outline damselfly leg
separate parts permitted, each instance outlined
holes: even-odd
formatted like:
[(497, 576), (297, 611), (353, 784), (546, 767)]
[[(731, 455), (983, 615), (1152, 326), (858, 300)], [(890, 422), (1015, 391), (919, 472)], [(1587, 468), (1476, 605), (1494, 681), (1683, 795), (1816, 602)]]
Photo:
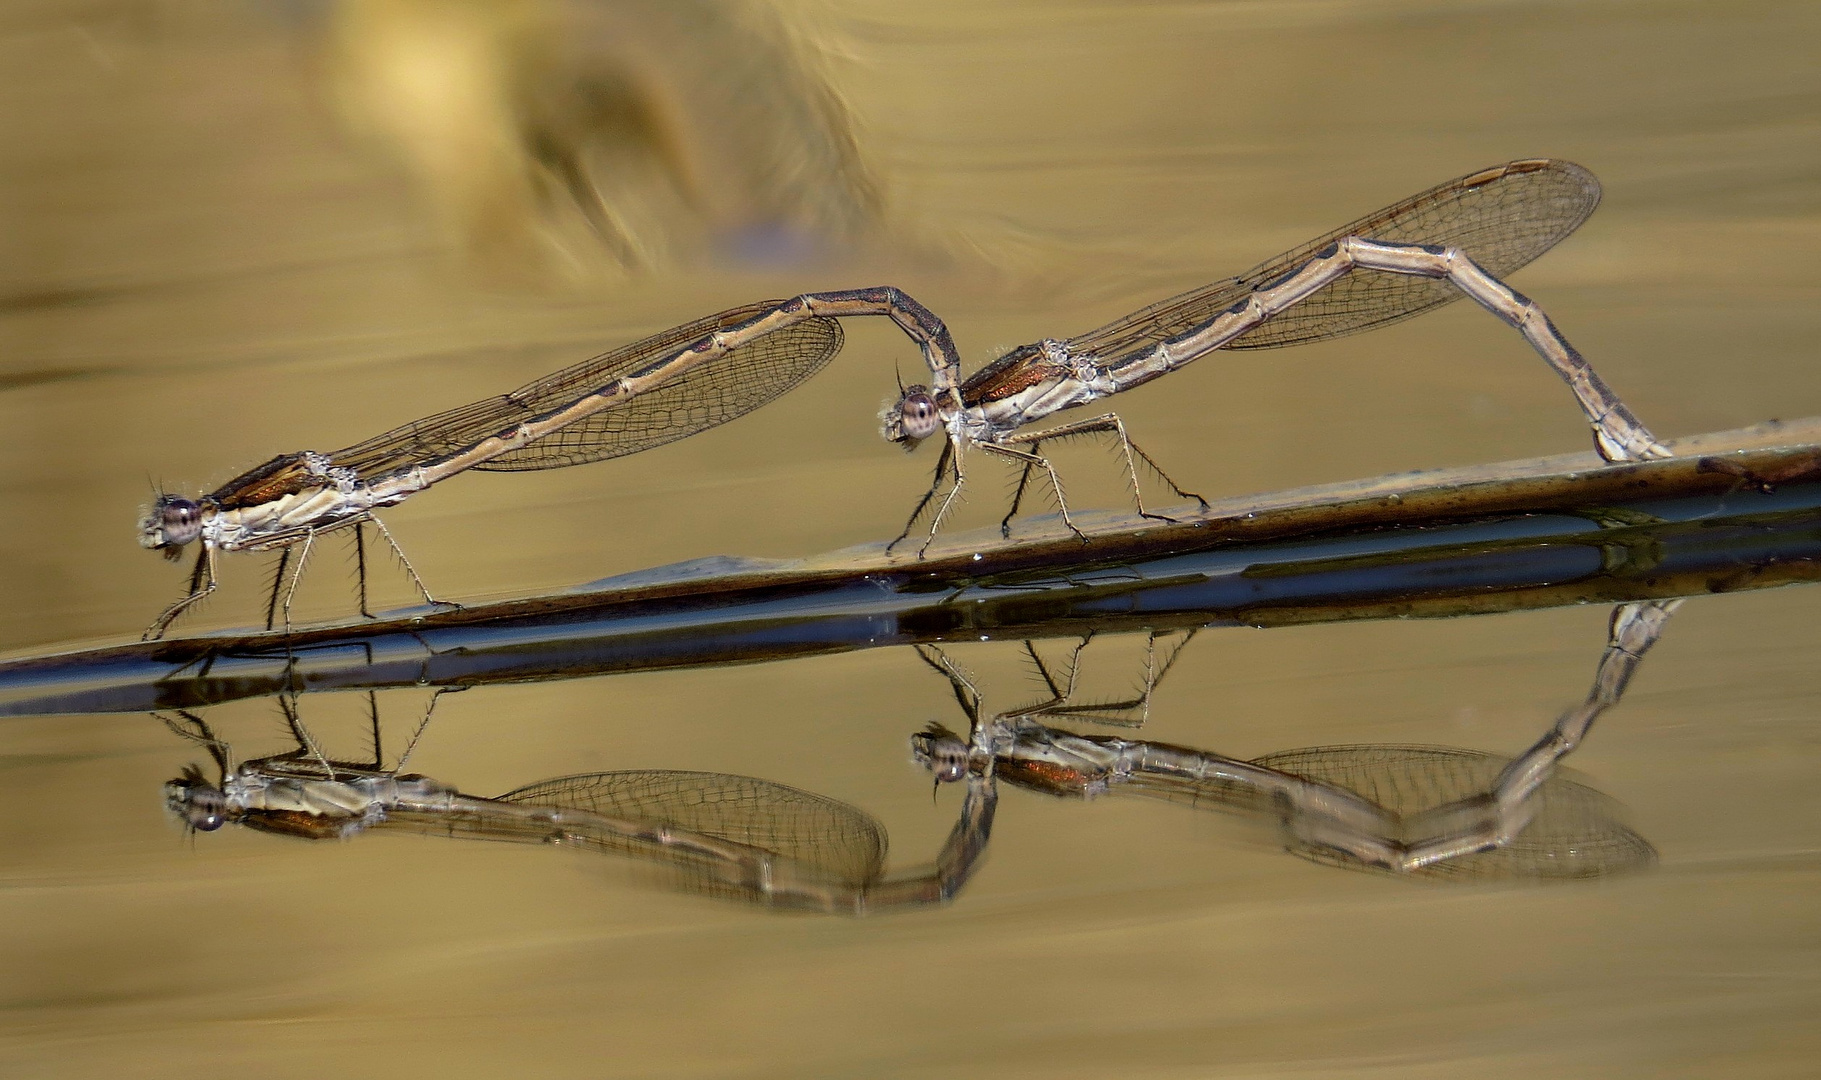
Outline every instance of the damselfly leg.
[(216, 590), (218, 583), (215, 567), (215, 553), (213, 548), (204, 546), (198, 553), (189, 584), (185, 595), (165, 609), (143, 633), (141, 640), (147, 641), (159, 639), (168, 627), (189, 608), (206, 598)]
[[(292, 625), (291, 612), (296, 593), (318, 534), (351, 527), (355, 556), (355, 585), (359, 612), (365, 618), (375, 618), (369, 607), (365, 526), (372, 524), (427, 605), (447, 609), (461, 606), (433, 596), (381, 519), (370, 515), (324, 528), (306, 530), (293, 542), (269, 545), (278, 548), (278, 559), (273, 569), (264, 618), (265, 629), (270, 631), (281, 625), (288, 634)], [(216, 548), (205, 543), (199, 552), (185, 596), (165, 610), (142, 635), (142, 640), (155, 640), (191, 608), (217, 590), (218, 582), (215, 561)]]
[(1016, 515), (1027, 489), (1034, 465), (1040, 463), (1048, 474), (1064, 520), (1072, 528), (1057, 475), (1047, 458), (1039, 456), (1042, 443), (1095, 434), (1112, 434), (1121, 453), (1136, 509), (1141, 517), (1168, 522), (1179, 520), (1146, 510), (1136, 462), (1141, 461), (1181, 499), (1195, 501), (1203, 511), (1208, 507), (1207, 500), (1200, 495), (1184, 490), (1144, 451), (1129, 436), (1122, 420), (1112, 412), (1097, 417), (1036, 432), (1019, 432), (1007, 438), (1004, 442), (1027, 444), (1036, 462), (1026, 464), (1020, 473), (1009, 508), (1000, 526), (1002, 536), (1010, 538), (1010, 523)]
[(1140, 675), (1130, 696), (1083, 702), (1078, 699), (1082, 655), (1097, 635), (1090, 632), (1074, 645), (1059, 676), (1051, 663), (1044, 660), (1031, 640), (1023, 643), (1028, 661), (1048, 691), (1047, 698), (1004, 714), (1013, 718), (1045, 718), (1083, 721), (1112, 726), (1141, 728), (1148, 719), (1152, 695), (1198, 632), (1197, 628), (1184, 631), (1147, 631)]
[[(1089, 632), (1075, 642), (1062, 662), (1045, 659), (1032, 640), (1021, 643), (1026, 662), (1044, 689), (1044, 696), (1034, 702), (998, 713), (990, 719), (997, 722), (1042, 718), (1079, 721), (1123, 727), (1140, 727), (1148, 720), (1151, 697), (1199, 630), (1146, 631), (1139, 676), (1126, 696), (1103, 696), (1084, 702), (1081, 676), (1084, 652), (1101, 636)], [(981, 695), (971, 677), (938, 646), (920, 644), (915, 646), (918, 657), (948, 680), (972, 726), (980, 726)]]

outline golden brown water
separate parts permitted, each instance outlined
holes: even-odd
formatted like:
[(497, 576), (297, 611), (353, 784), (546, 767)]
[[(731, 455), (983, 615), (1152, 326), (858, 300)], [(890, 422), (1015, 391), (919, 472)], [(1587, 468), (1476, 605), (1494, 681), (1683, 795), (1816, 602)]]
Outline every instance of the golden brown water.
[[(137, 634), (188, 573), (134, 547), (131, 526), (153, 480), (192, 493), (283, 450), (331, 449), (733, 303), (818, 289), (897, 283), (942, 315), (973, 362), (1042, 335), (1067, 335), (1257, 261), (1364, 212), (1474, 168), (1525, 155), (1570, 157), (1603, 178), (1606, 204), (1581, 232), (1515, 279), (1664, 436), (1818, 413), (1821, 206), (1821, 19), (1810, 4), (1228, 3), (1164, 5), (791, 2), (777, 12), (851, 116), (860, 171), (800, 180), (811, 192), (881, 192), (876, 225), (791, 210), (808, 240), (741, 248), (742, 209), (711, 185), (695, 212), (645, 207), (646, 259), (627, 269), (562, 197), (423, 163), (464, 144), (378, 125), (344, 35), (431, 34), (413, 6), (45, 3), (0, 14), (0, 477), (13, 526), (0, 543), (0, 648), (14, 652)], [(1661, 854), (1647, 874), (1545, 888), (1427, 885), (1309, 865), (1256, 827), (1140, 801), (1063, 802), (1007, 791), (986, 865), (951, 907), (857, 922), (781, 916), (663, 890), (610, 859), (572, 852), (383, 835), (317, 846), (233, 829), (186, 842), (159, 808), (159, 785), (198, 754), (143, 715), (8, 720), (0, 737), (0, 1070), (12, 1075), (420, 1073), (589, 1076), (1798, 1075), (1813, 1067), (1821, 944), (1815, 595), (1801, 588), (1691, 601), (1573, 764)], [(432, 588), (453, 597), (522, 593), (707, 554), (793, 557), (893, 535), (935, 461), (881, 443), (873, 414), (917, 355), (887, 327), (853, 327), (844, 357), (795, 395), (738, 423), (633, 459), (545, 474), (460, 476), (386, 518)], [(491, 688), (445, 698), (410, 768), (483, 794), (570, 772), (675, 767), (761, 776), (861, 805), (887, 824), (896, 864), (929, 859), (954, 817), (905, 748), (925, 722), (959, 723), (948, 689), (907, 651), (881, 650), (781, 664)], [(1321, 346), (1208, 361), (1118, 403), (1140, 440), (1185, 486), (1214, 495), (1583, 448), (1585, 430), (1568, 397), (1512, 332), (1459, 304), (1413, 323)], [(1428, 743), (1516, 753), (1583, 694), (1604, 638), (1605, 610), (1567, 609), (1472, 620), (1204, 632), (1159, 692), (1144, 736), (1245, 757), (1328, 743)], [(657, 33), (638, 50), (667, 79), (740, 51), (740, 27), (703, 19), (695, 49)], [(263, 600), (264, 559), (238, 556), (193, 629), (250, 623)], [(957, 646), (994, 708), (1032, 695), (1015, 645)], [(210, 716), (240, 755), (282, 750), (276, 710), (255, 701)], [(350, 575), (333, 541), (306, 582), (304, 617), (344, 612)], [(354, 701), (314, 700), (313, 725), (347, 755), (364, 750)], [(1117, 496), (1097, 450), (1061, 457), (1084, 504)], [(602, 168), (663, 170), (667, 144), (623, 123), (628, 151)], [(465, 56), (540, 57), (513, 31), (473, 30)], [(725, 145), (735, 125), (709, 114), (683, 124), (699, 145)], [(422, 697), (386, 701), (390, 739), (405, 737)], [(995, 514), (996, 476), (976, 488), (971, 521)], [(500, 5), (486, 18), (557, 18), (540, 5)], [(1132, 645), (1107, 641), (1100, 671), (1124, 671)], [(407, 587), (379, 571), (385, 602), (408, 602)], [(786, 79), (788, 51), (751, 69)]]

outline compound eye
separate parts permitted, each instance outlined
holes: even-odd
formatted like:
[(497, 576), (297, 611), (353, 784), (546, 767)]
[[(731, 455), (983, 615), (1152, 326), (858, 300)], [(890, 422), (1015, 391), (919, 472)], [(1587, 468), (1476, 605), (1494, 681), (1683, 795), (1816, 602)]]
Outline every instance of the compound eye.
[(181, 546), (196, 539), (200, 531), (201, 510), (197, 503), (187, 499), (170, 497), (161, 502), (158, 515), (165, 544)]
[(933, 399), (927, 392), (920, 389), (914, 389), (904, 397), (901, 407), (902, 427), (907, 438), (920, 440), (933, 435), (940, 425), (938, 410)]
[(226, 801), (222, 793), (212, 786), (204, 784), (189, 786), (181, 782), (175, 782), (166, 788), (168, 805), (180, 815), (188, 827), (196, 831), (211, 832), (220, 829), (226, 821)]
[(956, 782), (965, 779), (969, 771), (969, 745), (953, 734), (945, 731), (927, 731), (913, 738), (913, 748), (919, 762), (928, 767), (935, 781), (939, 784)]

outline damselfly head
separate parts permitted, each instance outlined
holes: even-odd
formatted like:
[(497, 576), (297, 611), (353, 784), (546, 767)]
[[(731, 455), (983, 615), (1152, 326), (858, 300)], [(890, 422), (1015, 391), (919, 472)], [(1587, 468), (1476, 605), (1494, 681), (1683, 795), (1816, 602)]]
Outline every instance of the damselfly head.
[(188, 766), (179, 777), (165, 784), (164, 789), (167, 808), (192, 831), (216, 831), (227, 821), (227, 799), (219, 788), (207, 782), (195, 766)]
[(200, 536), (203, 514), (202, 507), (195, 501), (176, 496), (161, 494), (152, 504), (140, 521), (140, 543), (145, 548), (163, 551), (167, 559), (176, 560), (179, 556), (179, 549)]
[(887, 440), (904, 445), (908, 450), (937, 432), (943, 426), (940, 411), (928, 387), (913, 385), (904, 389), (896, 400), (888, 403), (881, 413), (882, 433)]

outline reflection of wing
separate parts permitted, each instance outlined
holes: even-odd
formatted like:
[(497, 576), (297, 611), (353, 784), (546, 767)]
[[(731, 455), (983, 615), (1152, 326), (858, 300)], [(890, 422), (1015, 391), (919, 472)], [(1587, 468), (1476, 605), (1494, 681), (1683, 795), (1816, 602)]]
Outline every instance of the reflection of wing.
[[(842, 331), (833, 319), (812, 319), (779, 329), (684, 372), (646, 392), (569, 425), (537, 441), (474, 466), (486, 471), (527, 471), (562, 467), (627, 455), (692, 435), (739, 417), (790, 390), (828, 363), (842, 346)], [(440, 460), (485, 438), (561, 408), (621, 378), (666, 360), (713, 332), (739, 326), (777, 306), (775, 301), (740, 307), (692, 322), (580, 363), (505, 394), (422, 419), (330, 455), (332, 464), (353, 469), (364, 479)]]
[[(1589, 171), (1566, 161), (1530, 160), (1514, 162), (1451, 181), (1339, 228), (1264, 263), (1240, 277), (1218, 282), (1153, 305), (1067, 342), (1073, 355), (1094, 355), (1107, 365), (1187, 332), (1245, 300), (1250, 293), (1297, 270), (1328, 245), (1349, 235), (1390, 242), (1457, 247), (1499, 279), (1538, 257), (1580, 225), (1598, 205), (1601, 187)], [(1387, 273), (1355, 271), (1227, 345), (1227, 349), (1263, 348), (1317, 341), (1395, 322), (1459, 298), (1463, 294), (1446, 280)]]
[[(879, 823), (857, 808), (823, 796), (756, 778), (707, 772), (650, 770), (579, 775), (543, 781), (504, 794), (496, 801), (579, 810), (608, 817), (668, 826), (771, 852), (825, 880), (859, 887), (876, 879), (883, 867), (888, 839)], [(618, 850), (650, 850), (616, 836), (578, 834), (577, 838)]]
[[(1418, 875), (1448, 878), (1548, 879), (1581, 878), (1638, 869), (1654, 863), (1656, 852), (1646, 840), (1616, 820), (1617, 804), (1609, 797), (1557, 772), (1532, 797), (1535, 811), (1527, 828), (1501, 848), (1455, 857), (1415, 871)], [(1404, 746), (1338, 746), (1285, 751), (1255, 759), (1255, 764), (1352, 792), (1403, 818), (1490, 791), (1510, 759), (1474, 751), (1440, 747)], [(1323, 862), (1355, 867), (1358, 863), (1330, 852), (1297, 849), (1295, 853)]]

